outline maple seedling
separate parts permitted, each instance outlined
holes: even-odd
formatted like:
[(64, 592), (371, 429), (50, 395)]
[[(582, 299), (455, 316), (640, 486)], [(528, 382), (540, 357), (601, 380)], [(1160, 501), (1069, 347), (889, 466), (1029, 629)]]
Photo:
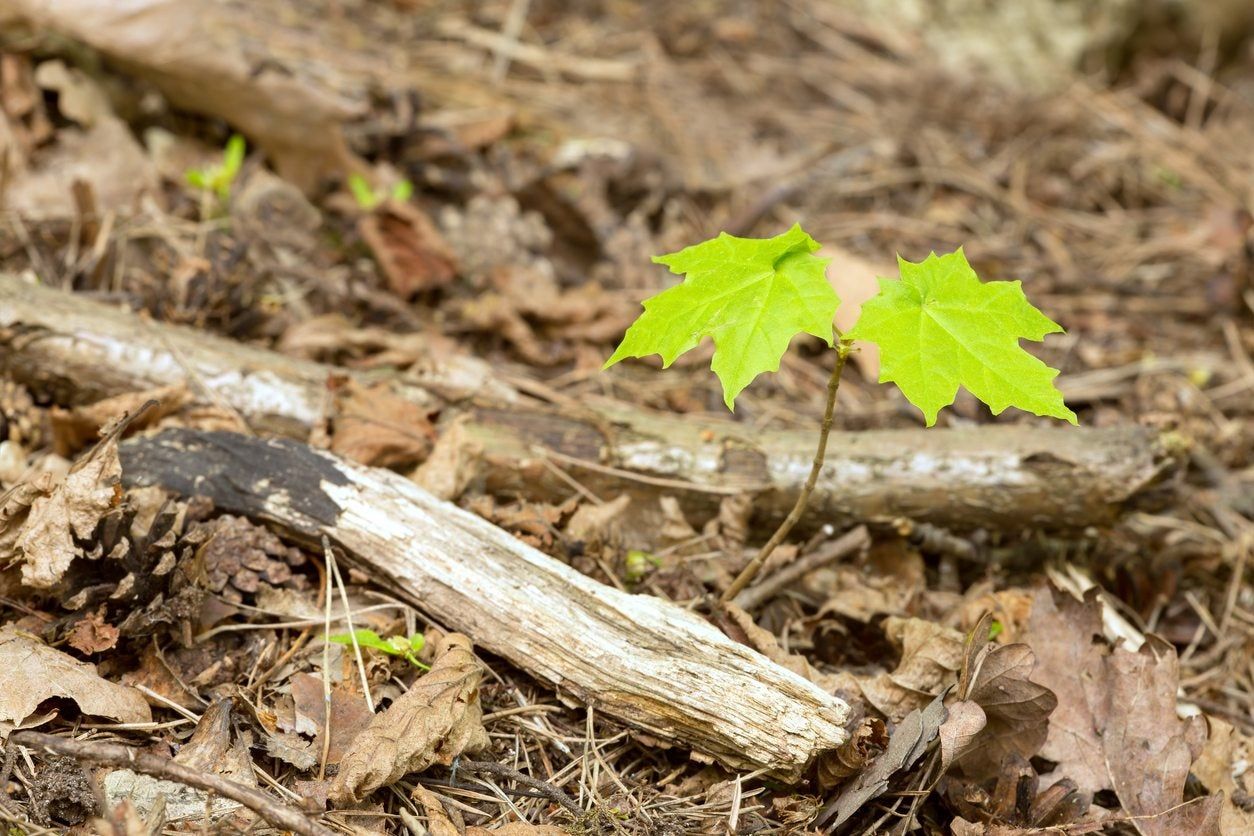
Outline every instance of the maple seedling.
[(210, 165), (202, 169), (198, 168), (189, 169), (185, 174), (187, 182), (195, 188), (214, 194), (223, 205), (229, 200), (231, 188), (243, 165), (246, 154), (246, 142), (240, 134), (233, 134), (228, 140), (224, 149), (222, 163)]
[(406, 203), (413, 195), (413, 183), (408, 180), (401, 180), (397, 182), (389, 190), (373, 187), (361, 174), (352, 174), (348, 180), (348, 187), (359, 207), (364, 211), (368, 212), (372, 211), (389, 199), (399, 203)]
[(345, 645), (355, 645), (372, 649), (388, 655), (403, 657), (414, 666), (424, 670), (429, 670), (428, 666), (420, 661), (417, 656), (425, 647), (425, 636), (418, 632), (407, 637), (395, 636), (384, 638), (370, 629), (356, 629), (349, 633), (343, 633), (328, 636), (327, 640), (333, 643)]
[(789, 514), (722, 596), (723, 603), (733, 600), (754, 578), (761, 567), (800, 519), (821, 471), (841, 376), (855, 341), (875, 342), (880, 351), (880, 382), (892, 382), (923, 414), (928, 427), (934, 426), (940, 409), (952, 404), (961, 385), (997, 414), (1010, 407), (1078, 423), (1052, 381), (1059, 372), (1020, 348), (1019, 339), (1039, 340), (1064, 330), (1028, 302), (1018, 281), (981, 282), (961, 249), (914, 263), (898, 257), (900, 279), (879, 278), (879, 294), (865, 303), (854, 327), (841, 335), (832, 322), (840, 302), (825, 273), (829, 260), (814, 255), (821, 246), (797, 224), (787, 232), (767, 239), (740, 238), (726, 234), (652, 260), (685, 277), (684, 281), (642, 302), (644, 309), (603, 367), (607, 368), (626, 358), (660, 354), (664, 368), (709, 336), (716, 345), (710, 366), (721, 382), (726, 406), (733, 411), (736, 397), (761, 373), (775, 371), (794, 336), (805, 332), (825, 341), (835, 352), (816, 452), (808, 478)]

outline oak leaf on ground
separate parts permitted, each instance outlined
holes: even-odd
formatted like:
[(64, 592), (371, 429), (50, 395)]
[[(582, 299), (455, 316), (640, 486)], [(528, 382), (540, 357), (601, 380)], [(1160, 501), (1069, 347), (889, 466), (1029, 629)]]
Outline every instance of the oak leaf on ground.
[(438, 635), (433, 642), (435, 658), (430, 669), (386, 710), (376, 715), (343, 757), (340, 770), (330, 791), (330, 797), (337, 802), (359, 801), (374, 790), (393, 783), (410, 772), (419, 772), (435, 764), (449, 765), (459, 754), (485, 749), (490, 742), (483, 726), (479, 690), (483, 667), (474, 655), (470, 639), (460, 634)]
[(1025, 640), (1035, 650), (1040, 662), (1032, 678), (1055, 693), (1059, 701), (1040, 755), (1057, 763), (1055, 777), (1072, 779), (1083, 793), (1113, 790), (1138, 831), (1145, 836), (1189, 833), (1193, 836), (1218, 836), (1222, 798), (1213, 795), (1184, 803), (1185, 782), (1201, 750), (1200, 717), (1183, 720), (1177, 715), (1178, 663), (1174, 647), (1151, 634), (1135, 653), (1119, 643), (1111, 647), (1102, 634), (1100, 604), (1094, 591), (1082, 601), (1044, 587), (1037, 592), (1025, 631)]

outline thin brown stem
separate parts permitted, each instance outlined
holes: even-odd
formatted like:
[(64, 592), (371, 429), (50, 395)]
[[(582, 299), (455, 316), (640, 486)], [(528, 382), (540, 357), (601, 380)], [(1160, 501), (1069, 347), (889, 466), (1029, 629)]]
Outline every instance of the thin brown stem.
[(9, 735), (9, 746), (21, 745), (72, 758), (80, 762), (128, 768), (136, 772), (180, 783), (216, 794), (240, 803), (274, 826), (304, 836), (335, 836), (332, 830), (317, 823), (300, 811), (285, 805), (260, 791), (212, 773), (197, 770), (168, 758), (123, 745), (58, 737), (31, 731), (19, 731)]
[(817, 448), (809, 475), (789, 513), (756, 556), (741, 572), (720, 598), (720, 605), (731, 601), (752, 582), (774, 550), (780, 545), (800, 519), (817, 482), (823, 464), (828, 439), (833, 421), (836, 398), (842, 373), (852, 349), (852, 342), (842, 336), (836, 347), (837, 357), (827, 386), (827, 400)]

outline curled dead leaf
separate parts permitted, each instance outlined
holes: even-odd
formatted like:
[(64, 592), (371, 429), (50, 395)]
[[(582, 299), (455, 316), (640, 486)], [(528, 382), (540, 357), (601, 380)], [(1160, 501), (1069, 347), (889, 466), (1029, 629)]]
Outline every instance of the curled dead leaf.
[(963, 635), (957, 631), (922, 619), (889, 617), (884, 624), (885, 633), (894, 644), (901, 647), (901, 659), (895, 671), (859, 681), (863, 694), (872, 706), (894, 722), (899, 722), (912, 711), (926, 706), (933, 698), (955, 682), (963, 659)]
[(462, 415), (443, 428), (428, 456), (409, 476), (413, 481), (439, 498), (448, 501), (454, 501), (460, 498), (477, 474), (483, 454), (483, 445), (467, 429), (470, 417)]
[(849, 740), (835, 751), (820, 758), (817, 768), (817, 775), (820, 789), (827, 790), (839, 784), (851, 776), (862, 772), (885, 748), (889, 741), (887, 728), (883, 721), (875, 717), (864, 717), (850, 734)]
[(6, 627), (0, 629), (0, 670), (5, 671), (4, 685), (0, 690), (0, 733), (32, 715), (45, 700), (60, 697), (72, 700), (84, 714), (108, 718), (120, 723), (142, 723), (151, 721), (151, 712), (145, 699), (137, 690), (105, 680), (97, 674), (95, 666), (81, 662), (62, 652), (50, 647), (31, 636)]
[(489, 742), (482, 720), (478, 688), (483, 672), (467, 637), (455, 633), (437, 637), (434, 643), (435, 657), (431, 669), (385, 711), (376, 715), (365, 731), (360, 734), (341, 762), (341, 768), (331, 788), (330, 797), (340, 803), (359, 801), (375, 789), (395, 782), (408, 773), (421, 771), (434, 764), (448, 765), (460, 754), (485, 748)]
[(978, 703), (970, 700), (958, 700), (947, 706), (949, 714), (939, 731), (941, 750), (941, 770), (946, 772), (953, 762), (973, 749), (979, 734), (986, 728), (988, 721), (987, 715)]
[(947, 714), (942, 699), (938, 696), (920, 710), (911, 711), (894, 730), (885, 750), (868, 768), (840, 790), (818, 815), (813, 823), (814, 827), (827, 827), (828, 833), (849, 819), (870, 801), (886, 792), (893, 779), (911, 769), (925, 753), (936, 738)]
[(35, 487), (34, 496), (29, 488), (14, 491), (20, 501), (30, 500), (24, 515), (11, 498), (0, 513), (6, 514), (6, 529), (16, 525), (15, 534), (0, 538), (0, 560), (17, 558), (22, 562), (22, 583), (40, 589), (49, 589), (57, 585), (74, 559), (83, 552), (76, 541), (90, 538), (102, 518), (117, 505), (121, 497), (121, 471), (115, 436), (106, 439), (76, 464), (59, 484), (52, 485), (43, 479)]
[(119, 637), (118, 628), (104, 621), (105, 607), (101, 606), (98, 610), (87, 614), (75, 622), (66, 639), (69, 645), (84, 654), (100, 653), (115, 646)]

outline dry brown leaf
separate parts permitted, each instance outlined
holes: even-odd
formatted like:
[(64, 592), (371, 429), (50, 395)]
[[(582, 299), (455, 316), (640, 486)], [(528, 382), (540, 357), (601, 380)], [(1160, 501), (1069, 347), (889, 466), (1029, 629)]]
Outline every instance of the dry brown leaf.
[[(418, 784), (413, 791), (413, 796), (423, 808), (428, 820), (426, 826), (431, 836), (462, 836), (450, 818), (436, 795), (424, 786)], [(567, 830), (549, 825), (535, 825), (525, 822), (510, 822), (494, 828), (471, 826), (466, 828), (464, 836), (491, 836), (491, 834), (503, 834), (503, 836), (568, 836)]]
[[(369, 710), (362, 695), (336, 684), (331, 690), (331, 706), (330, 741), (325, 746), (327, 764), (340, 763), (354, 747), (354, 743), (370, 725), (375, 716)], [(326, 703), (322, 678), (316, 675), (301, 672), (290, 679), (291, 694), (293, 698), (297, 729), (314, 735), (314, 750), (320, 753), (324, 750), (324, 733), (326, 729)]]
[(857, 565), (842, 565), (813, 572), (805, 584), (826, 597), (816, 617), (834, 614), (866, 623), (879, 615), (902, 616), (907, 612), (911, 602), (926, 587), (924, 563), (918, 551), (903, 540), (895, 539), (874, 543)]
[(614, 542), (619, 538), (621, 520), (633, 498), (628, 494), (622, 494), (614, 499), (600, 504), (586, 503), (580, 506), (566, 523), (565, 534), (574, 541), (583, 543), (592, 549), (604, 544)]
[(431, 836), (462, 836), (448, 815), (438, 797), (430, 790), (418, 783), (414, 788), (412, 796), (423, 808), (427, 817), (426, 826)]
[(471, 417), (463, 415), (456, 418), (442, 429), (425, 461), (409, 475), (411, 480), (439, 498), (448, 501), (454, 501), (461, 497), (478, 472), (483, 453), (483, 445), (467, 430)]
[(91, 831), (99, 836), (149, 836), (162, 830), (164, 823), (162, 814), (151, 816), (156, 823), (156, 826), (151, 825), (141, 817), (129, 799), (123, 799), (111, 808), (105, 817), (93, 818), (90, 823)]
[(28, 477), (0, 495), (0, 563), (8, 565), (22, 558), (17, 546), (17, 540), (23, 529), (23, 523), (27, 519), (31, 507), (36, 500), (51, 494), (57, 481), (52, 473), (44, 472)]
[(946, 711), (941, 698), (937, 696), (922, 709), (909, 712), (893, 732), (886, 749), (869, 768), (841, 790), (823, 809), (813, 823), (814, 827), (826, 827), (828, 833), (850, 818), (870, 801), (884, 793), (894, 777), (909, 770), (927, 750), (930, 744), (937, 736), (946, 716)]
[(834, 690), (834, 684), (830, 677), (814, 668), (804, 655), (790, 653), (780, 647), (774, 634), (756, 624), (751, 615), (738, 605), (730, 602), (722, 605), (719, 613), (722, 629), (732, 638), (758, 651), (772, 661), (830, 692)]
[(70, 646), (85, 654), (99, 653), (116, 646), (119, 636), (118, 628), (104, 621), (105, 608), (103, 604), (99, 609), (81, 618), (75, 622), (67, 637), (67, 641)]
[[(70, 456), (98, 437), (103, 427), (125, 415), (136, 415), (135, 419), (128, 424), (127, 433), (150, 427), (163, 418), (178, 411), (192, 400), (192, 392), (184, 385), (180, 384), (139, 392), (126, 393), (70, 409), (54, 407), (49, 412), (54, 448), (59, 455)], [(141, 408), (151, 401), (155, 402), (154, 406), (141, 412)]]
[(62, 482), (52, 487), (50, 492), (34, 499), (13, 542), (14, 557), (22, 559), (22, 582), (39, 589), (49, 589), (57, 585), (71, 562), (83, 552), (74, 540), (90, 538), (102, 517), (120, 501), (121, 466), (118, 458), (116, 438), (111, 437), (103, 441), (73, 467)]
[(607, 293), (599, 283), (591, 282), (568, 289), (562, 287), (550, 266), (507, 263), (488, 271), (492, 289), (468, 299), (459, 306), (458, 311), (467, 324), (478, 330), (496, 334), (511, 343), (521, 356), (533, 365), (547, 366), (576, 357), (571, 342), (600, 343), (617, 339), (634, 315), (620, 297)]
[(123, 210), (133, 207), (142, 194), (157, 194), (158, 186), (155, 168), (125, 123), (112, 113), (106, 96), (90, 78), (80, 71), (67, 68), (61, 61), (50, 61), (40, 65), (34, 75), (44, 89), (58, 91), (62, 113), (83, 126), (58, 129), (54, 145), (36, 151), (28, 161), (29, 167), (19, 166), (3, 183), (3, 201), (6, 209), (30, 218), (73, 217), (78, 211), (72, 189), (76, 180), (88, 184), (100, 207)]
[(1006, 756), (1012, 753), (1027, 759), (1035, 755), (1048, 735), (1048, 720), (1057, 704), (1057, 698), (1046, 688), (1028, 679), (1036, 666), (1036, 657), (1026, 644), (996, 645), (979, 659), (975, 678), (967, 698), (981, 707), (987, 717), (987, 724), (966, 754), (961, 757), (959, 764), (968, 775), (975, 778), (991, 777), (996, 774)]
[(925, 707), (938, 694), (954, 683), (963, 658), (963, 635), (954, 630), (920, 619), (891, 617), (885, 620), (884, 630), (889, 640), (901, 648), (901, 659), (895, 671), (858, 681), (868, 702), (893, 722), (899, 722), (912, 711)]
[(1224, 834), (1254, 833), (1254, 812), (1237, 805), (1234, 798), (1249, 798), (1254, 792), (1254, 775), (1249, 768), (1250, 759), (1254, 756), (1254, 741), (1225, 721), (1208, 716), (1209, 735), (1204, 749), (1190, 770), (1213, 795), (1223, 791), (1224, 799), (1221, 815), (1221, 829)]
[(338, 802), (357, 802), (377, 788), (393, 783), (408, 773), (421, 771), (434, 764), (448, 765), (460, 754), (485, 748), (490, 742), (481, 721), (482, 713), (478, 689), (483, 670), (467, 637), (454, 633), (436, 637), (433, 643), (435, 656), (431, 670), (420, 678), (385, 711), (377, 715), (342, 759), (340, 771), (331, 789), (330, 797)]
[(991, 613), (992, 618), (1003, 627), (999, 639), (1005, 643), (1014, 643), (1020, 641), (1020, 634), (1030, 612), (1032, 597), (1031, 590), (1016, 588), (994, 591), (987, 586), (976, 584), (970, 587), (957, 606), (957, 623), (963, 630), (972, 627), (985, 612)]
[(1143, 836), (1167, 836), (1186, 832), (1199, 836), (1219, 836), (1220, 798), (1214, 795), (1182, 804), (1185, 784), (1196, 754), (1190, 747), (1199, 717), (1183, 722), (1177, 714), (1178, 665), (1174, 648), (1151, 634), (1136, 653), (1118, 645), (1112, 648), (1103, 638), (1100, 606), (1095, 589), (1081, 603), (1069, 595), (1043, 587), (1035, 597), (1024, 636), (1040, 659), (1033, 678), (1055, 692), (1059, 701), (1040, 755), (1057, 762), (1056, 776), (1072, 779), (1083, 793), (1112, 789)]
[(820, 790), (827, 791), (853, 775), (861, 773), (887, 747), (889, 736), (885, 723), (877, 717), (864, 717), (850, 733), (849, 740), (835, 751), (820, 757), (817, 766), (817, 776)]
[[(965, 643), (963, 665), (952, 710), (959, 717), (950, 736), (954, 744), (962, 743), (962, 752), (952, 745), (950, 753), (967, 776), (978, 781), (1004, 775), (1008, 763), (1025, 763), (1038, 752), (1048, 733), (1048, 720), (1058, 701), (1048, 689), (1029, 680), (1037, 662), (1031, 649), (1024, 644), (993, 645), (987, 639), (993, 615), (986, 611), (977, 620)], [(968, 705), (979, 708), (979, 729), (968, 739), (964, 733), (974, 728), (975, 713)]]
[(300, 771), (309, 771), (317, 765), (320, 753), (313, 743), (296, 734), (288, 732), (278, 732), (273, 734), (265, 734), (263, 740), (266, 753), (283, 761), (290, 764)]
[[(170, 821), (202, 820), (206, 817), (240, 810), (239, 803), (188, 785), (147, 775), (123, 767), (108, 772), (103, 781), (107, 803), (112, 806), (128, 798), (141, 816), (150, 817), (156, 809), (163, 808)], [(229, 781), (254, 789), (258, 786), (249, 747), (244, 734), (235, 734), (232, 724), (232, 705), (230, 699), (219, 699), (208, 707), (197, 724), (192, 736), (174, 758), (175, 762), (196, 772), (220, 776)], [(246, 821), (252, 815), (241, 811)]]
[(939, 729), (939, 736), (941, 748), (941, 771), (946, 772), (953, 763), (973, 749), (980, 734), (988, 724), (987, 716), (979, 704), (970, 700), (957, 700), (947, 706), (948, 716)]
[[(286, 26), (282, 38), (258, 38), (269, 22), (277, 30), (280, 23), (265, 20), (262, 6), (243, 16), (231, 7), (205, 0), (136, 0), (124, 4), (80, 2), (76, 0), (10, 0), (4, 13), (10, 18), (23, 19), (37, 29), (86, 43), (154, 85), (178, 107), (225, 120), (262, 147), (273, 160), (280, 174), (308, 190), (323, 176), (349, 169), (354, 162), (339, 128), (341, 124), (365, 112), (365, 93), (352, 94), (353, 80), (338, 77), (336, 62), (309, 61), (311, 55), (326, 55), (326, 46), (311, 32)], [(305, 68), (324, 64), (332, 69), (314, 78)], [(91, 144), (94, 155), (112, 144)]]
[(436, 437), (435, 430), (426, 411), (412, 402), (398, 396), (388, 383), (362, 384), (348, 377), (334, 386), (335, 403), (330, 446), (332, 452), (363, 464), (382, 467), (401, 467), (417, 465), (429, 455)]
[(1048, 588), (1037, 591), (1025, 630), (1025, 640), (1034, 650), (1039, 661), (1034, 680), (1051, 688), (1058, 700), (1058, 706), (1051, 717), (1047, 738), (1040, 751), (1041, 756), (1058, 763), (1058, 774), (1073, 779), (1081, 791), (1090, 794), (1110, 787), (1094, 706), (1100, 703), (1104, 678), (1104, 658), (1109, 649), (1104, 643), (1100, 607), (1095, 601), (1082, 603), (1067, 595), (1054, 595)]
[(456, 255), (428, 216), (414, 205), (395, 201), (386, 201), (359, 221), (358, 229), (377, 261), (392, 292), (402, 299), (409, 299), (419, 293), (445, 286), (456, 276), (458, 269)]
[(145, 698), (135, 689), (105, 680), (96, 673), (95, 666), (82, 662), (10, 627), (0, 628), (0, 670), (5, 671), (4, 687), (0, 689), (0, 732), (32, 715), (44, 700), (60, 697), (72, 700), (84, 714), (108, 718), (120, 723), (143, 723), (151, 721), (151, 713)]

